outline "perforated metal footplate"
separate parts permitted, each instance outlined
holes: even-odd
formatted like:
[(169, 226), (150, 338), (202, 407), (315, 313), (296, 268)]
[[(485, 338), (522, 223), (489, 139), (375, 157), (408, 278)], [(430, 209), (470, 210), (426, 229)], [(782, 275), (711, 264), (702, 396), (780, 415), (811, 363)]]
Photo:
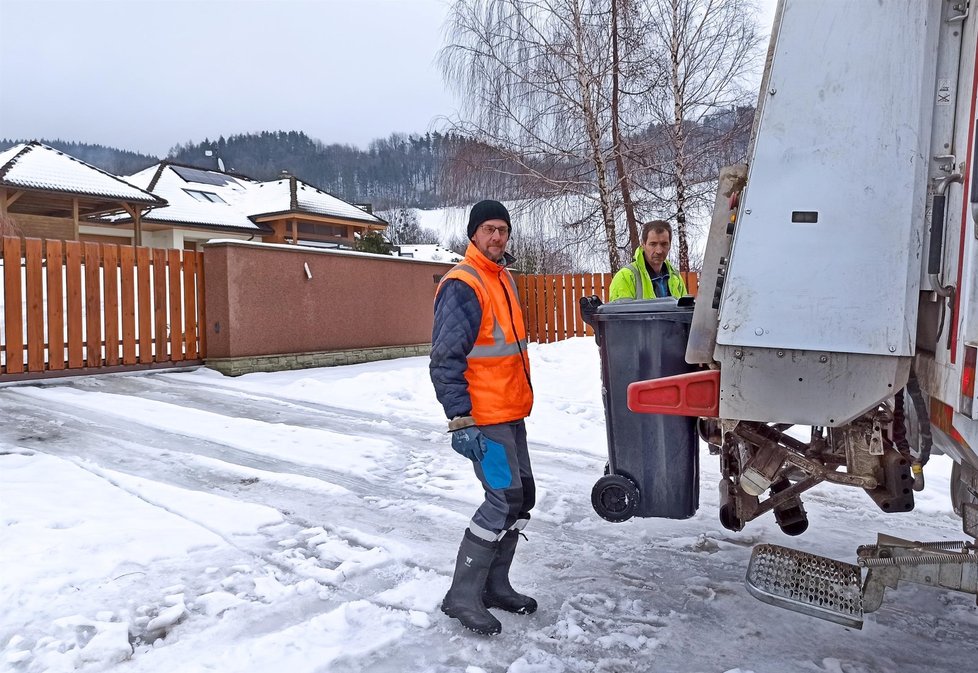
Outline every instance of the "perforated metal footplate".
[(746, 578), (747, 590), (755, 597), (770, 604), (858, 629), (863, 627), (863, 604), (861, 588), (861, 574), (859, 566), (775, 545), (765, 545), (754, 547)]

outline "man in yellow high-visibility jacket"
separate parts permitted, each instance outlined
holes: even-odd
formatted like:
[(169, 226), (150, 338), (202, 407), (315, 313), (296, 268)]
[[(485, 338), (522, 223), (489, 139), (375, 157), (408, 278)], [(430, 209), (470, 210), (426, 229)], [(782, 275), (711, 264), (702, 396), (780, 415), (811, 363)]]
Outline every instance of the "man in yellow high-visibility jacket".
[(677, 298), (684, 296), (688, 292), (683, 279), (667, 259), (671, 247), (672, 229), (668, 222), (660, 220), (653, 220), (644, 225), (642, 231), (642, 243), (635, 251), (634, 261), (620, 269), (613, 278), (609, 291), (609, 302), (625, 298), (632, 299), (648, 299), (671, 296)]

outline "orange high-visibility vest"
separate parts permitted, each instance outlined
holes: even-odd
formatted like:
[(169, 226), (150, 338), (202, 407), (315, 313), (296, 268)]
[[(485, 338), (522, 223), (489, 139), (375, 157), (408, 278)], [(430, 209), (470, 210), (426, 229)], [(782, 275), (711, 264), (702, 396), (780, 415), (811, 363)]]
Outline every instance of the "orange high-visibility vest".
[(506, 268), (486, 258), (471, 242), (464, 259), (443, 277), (438, 291), (447, 279), (462, 280), (474, 290), (482, 308), (482, 318), (475, 344), (467, 356), (467, 368), (464, 374), (472, 404), (471, 414), (477, 425), (488, 425), (519, 420), (529, 415), (533, 401), (528, 358), (526, 352), (526, 331), (514, 279)]

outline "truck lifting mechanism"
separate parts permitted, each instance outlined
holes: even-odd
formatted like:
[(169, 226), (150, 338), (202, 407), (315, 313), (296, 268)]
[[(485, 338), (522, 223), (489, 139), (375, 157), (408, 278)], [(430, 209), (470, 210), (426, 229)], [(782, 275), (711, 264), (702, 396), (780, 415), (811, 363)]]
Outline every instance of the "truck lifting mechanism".
[(857, 628), (881, 604), (885, 589), (910, 582), (978, 595), (978, 405), (974, 396), (978, 341), (978, 134), (976, 128), (978, 21), (966, 0), (899, 0), (833, 3), (779, 0), (746, 165), (727, 167), (721, 175), (685, 357), (697, 371), (631, 383), (626, 401), (631, 411), (697, 417), (697, 430), (721, 463), (719, 521), (734, 532), (770, 511), (785, 534), (802, 535), (809, 523), (802, 496), (823, 481), (866, 491), (868, 505), (895, 514), (912, 510), (932, 452), (952, 458), (951, 504), (962, 520), (964, 539), (945, 542), (908, 541), (884, 534), (858, 549), (852, 564), (770, 544), (756, 546), (747, 574), (748, 591), (763, 601)]

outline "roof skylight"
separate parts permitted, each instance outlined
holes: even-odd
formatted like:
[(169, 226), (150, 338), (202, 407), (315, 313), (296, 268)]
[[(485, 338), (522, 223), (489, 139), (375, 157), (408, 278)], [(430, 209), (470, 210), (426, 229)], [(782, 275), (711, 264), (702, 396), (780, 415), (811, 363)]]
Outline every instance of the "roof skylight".
[(185, 188), (182, 190), (198, 201), (204, 202), (221, 203), (225, 204), (228, 203), (218, 195), (212, 192), (188, 189)]

